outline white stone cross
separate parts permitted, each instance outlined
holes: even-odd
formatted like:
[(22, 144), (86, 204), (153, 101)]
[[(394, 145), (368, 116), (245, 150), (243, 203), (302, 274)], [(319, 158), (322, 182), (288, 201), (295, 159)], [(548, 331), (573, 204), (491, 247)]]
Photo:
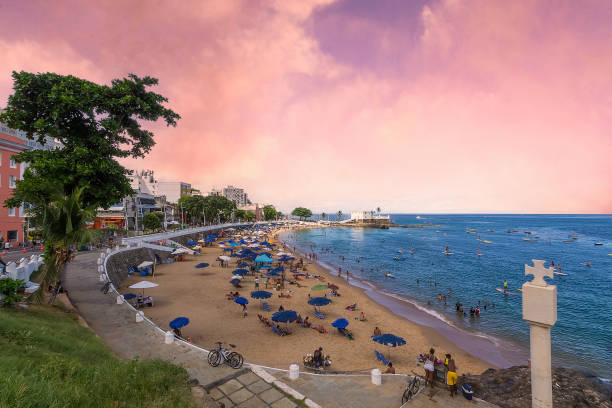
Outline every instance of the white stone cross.
[(554, 280), (554, 268), (550, 267), (544, 267), (545, 260), (536, 260), (532, 260), (534, 267), (525, 264), (525, 275), (533, 275), (534, 279), (530, 283), (537, 286), (547, 286), (547, 284), (543, 278), (548, 277)]

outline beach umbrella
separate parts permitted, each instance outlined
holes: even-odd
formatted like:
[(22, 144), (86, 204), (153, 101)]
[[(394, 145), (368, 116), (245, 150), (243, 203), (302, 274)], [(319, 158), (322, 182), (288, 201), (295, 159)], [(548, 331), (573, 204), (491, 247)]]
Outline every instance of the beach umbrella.
[(266, 276), (280, 276), (280, 274), (279, 273), (274, 271), (269, 271), (271, 272), (266, 273)]
[(338, 290), (340, 288), (337, 285), (333, 284), (328, 284), (328, 289), (334, 290)]
[(286, 311), (282, 311), (274, 313), (271, 318), (273, 320), (271, 321), (287, 323), (294, 322), (297, 318), (297, 314), (295, 311), (291, 310), (284, 310)]
[(148, 281), (143, 281), (139, 282), (130, 286), (129, 287), (129, 288), (136, 289), (142, 289), (142, 294), (144, 297), (144, 289), (151, 288), (159, 286), (158, 284)]
[(218, 258), (224, 261), (228, 261), (228, 262), (232, 259), (228, 256), (223, 256), (225, 255), (221, 256)]
[[(406, 344), (406, 341), (402, 338), (398, 336), (391, 334), (383, 334), (376, 336), (372, 336), (372, 340), (378, 343), (385, 345), (389, 347), (396, 347), (401, 346)], [(391, 359), (389, 353), (389, 360)]]
[(248, 300), (246, 298), (242, 297), (238, 297), (233, 301), (236, 303), (242, 305), (248, 304)]
[(326, 290), (328, 289), (327, 285), (319, 284), (312, 287), (311, 290), (316, 291), (322, 290)]
[(232, 277), (232, 281), (234, 279), (242, 280), (243, 278), (242, 276), (238, 275), (233, 275)]
[(189, 250), (184, 248), (177, 248), (171, 253), (172, 255), (183, 254), (189, 254), (193, 252)]
[(260, 263), (268, 263), (272, 262), (272, 259), (266, 254), (261, 254), (255, 258), (255, 262)]
[(137, 297), (136, 296), (136, 295), (132, 293), (126, 293), (122, 295), (125, 300), (129, 300)]
[(207, 263), (200, 263), (196, 265), (195, 268), (204, 268), (209, 266), (209, 264)]
[(232, 272), (234, 275), (238, 275), (243, 276), (247, 274), (248, 274), (248, 270), (244, 269), (237, 269)]
[(275, 272), (280, 272), (280, 273), (284, 272), (285, 268), (281, 267), (276, 267), (278, 268), (274, 268), (270, 271)]
[(249, 267), (250, 265), (246, 263), (241, 263), (237, 265), (239, 266), (237, 267), (242, 268)]
[(240, 279), (236, 277), (234, 277), (229, 281), (232, 285), (236, 286), (240, 283)]
[(316, 297), (308, 300), (308, 304), (315, 306), (323, 306), (327, 305), (332, 302), (331, 301), (329, 298), (323, 297)]
[(190, 240), (186, 242), (186, 245), (190, 246), (197, 245), (197, 242), (193, 241), (194, 240)]
[(185, 317), (177, 317), (169, 323), (169, 327), (174, 329), (177, 328), (177, 329), (185, 326), (188, 325), (189, 321), (189, 319)]
[(240, 245), (240, 244), (233, 242), (228, 245), (231, 247), (235, 247)]
[(139, 270), (140, 269), (145, 268), (154, 264), (152, 261), (144, 261), (138, 265)]
[(338, 328), (346, 328), (349, 324), (348, 320), (344, 318), (339, 318), (332, 323), (332, 326)]
[(254, 291), (250, 294), (252, 298), (259, 299), (266, 299), (271, 297), (272, 295), (273, 294), (267, 291)]

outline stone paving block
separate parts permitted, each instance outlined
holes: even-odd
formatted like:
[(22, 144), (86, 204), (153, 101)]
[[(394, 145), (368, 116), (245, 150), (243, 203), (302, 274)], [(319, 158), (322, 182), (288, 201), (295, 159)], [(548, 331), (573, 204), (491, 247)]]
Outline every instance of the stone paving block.
[(293, 402), (287, 398), (286, 397), (282, 399), (278, 401), (277, 401), (271, 405), (274, 408), (294, 408), (298, 406)]
[(258, 380), (258, 381), (254, 383), (247, 386), (248, 389), (256, 394), (258, 394), (272, 387), (269, 384), (262, 380)]
[(261, 379), (256, 375), (251, 372), (249, 372), (237, 377), (238, 381), (245, 385), (249, 385)]
[(231, 408), (235, 407), (235, 404), (230, 401), (227, 397), (224, 397), (223, 399), (216, 401), (223, 404), (224, 406), (224, 408)]
[(243, 385), (234, 379), (231, 380), (218, 386), (218, 387), (225, 395), (229, 395), (233, 393), (241, 388), (243, 388)]
[(233, 393), (228, 396), (235, 404), (238, 404), (252, 397), (254, 394), (245, 388), (243, 388)]
[(270, 404), (282, 398), (284, 396), (279, 391), (274, 388), (265, 391), (260, 394), (259, 393), (259, 397), (267, 403)]
[(210, 397), (215, 400), (216, 400), (220, 399), (224, 397), (224, 395), (218, 388), (214, 388), (209, 391), (209, 393)]
[(270, 406), (269, 405), (257, 397), (255, 396), (238, 405), (239, 408), (267, 408)]

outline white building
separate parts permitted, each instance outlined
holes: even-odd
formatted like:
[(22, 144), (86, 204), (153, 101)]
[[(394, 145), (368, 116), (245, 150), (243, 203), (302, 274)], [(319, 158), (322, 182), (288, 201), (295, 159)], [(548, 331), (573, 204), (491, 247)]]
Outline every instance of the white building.
[(159, 180), (157, 183), (157, 189), (158, 195), (162, 195), (166, 196), (167, 201), (171, 203), (178, 203), (179, 198), (183, 196), (187, 196), (192, 195), (193, 190), (190, 184), (185, 182), (175, 181)]
[(355, 212), (351, 212), (351, 220), (359, 221), (372, 220), (379, 220), (390, 219), (389, 215), (383, 216), (385, 215), (375, 215), (375, 211), (353, 211)]
[(238, 188), (228, 185), (228, 186), (220, 190), (213, 188), (209, 194), (211, 196), (222, 196), (226, 198), (235, 202), (237, 207), (246, 206), (249, 202), (247, 194), (244, 189)]

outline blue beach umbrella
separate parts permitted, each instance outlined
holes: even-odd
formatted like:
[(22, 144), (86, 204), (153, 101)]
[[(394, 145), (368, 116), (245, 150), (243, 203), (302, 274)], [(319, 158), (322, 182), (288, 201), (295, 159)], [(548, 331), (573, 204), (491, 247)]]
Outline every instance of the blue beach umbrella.
[(193, 241), (194, 240), (190, 240), (186, 242), (186, 245), (190, 246), (197, 245), (197, 242)]
[(274, 277), (279, 276), (281, 275), (277, 272), (271, 271), (267, 273), (266, 272), (266, 276), (272, 276)]
[(255, 262), (260, 263), (268, 263), (272, 262), (272, 259), (268, 256), (265, 254), (261, 254), (263, 255), (260, 255), (255, 258)]
[(248, 270), (244, 269), (237, 269), (232, 272), (234, 275), (238, 275), (243, 276), (248, 274)]
[(129, 300), (137, 297), (136, 296), (136, 295), (132, 293), (126, 293), (122, 295), (125, 300)]
[(332, 302), (331, 301), (329, 298), (323, 297), (316, 297), (308, 300), (308, 304), (315, 306), (323, 306), (327, 305)]
[(238, 267), (241, 268), (245, 268), (250, 266), (249, 264), (245, 263), (242, 263), (238, 264)]
[(284, 272), (285, 268), (279, 267), (275, 268), (274, 268), (270, 271), (274, 272), (278, 272), (280, 273)]
[(239, 284), (241, 280), (236, 278), (232, 278), (229, 282), (234, 285), (235, 285), (235, 286)]
[(339, 318), (332, 323), (332, 326), (338, 328), (346, 328), (349, 324), (348, 320), (344, 318)]
[(238, 297), (233, 301), (236, 303), (242, 305), (248, 304), (248, 300), (246, 298), (242, 297)]
[(274, 313), (271, 318), (273, 320), (271, 321), (287, 323), (288, 322), (293, 322), (298, 319), (297, 318), (297, 314), (295, 311), (291, 310), (285, 310), (287, 311), (282, 311)]
[(257, 299), (266, 299), (271, 297), (272, 295), (273, 294), (267, 291), (252, 291), (251, 294), (250, 294), (252, 298)]
[(406, 341), (402, 338), (398, 336), (396, 336), (392, 334), (383, 334), (376, 336), (372, 336), (372, 340), (376, 342), (390, 347), (394, 347), (401, 346), (406, 344)]
[(176, 328), (180, 328), (185, 326), (189, 323), (189, 319), (185, 317), (177, 317), (169, 323), (169, 327), (174, 329)]
[(196, 265), (195, 268), (204, 268), (209, 266), (209, 264), (207, 263), (200, 263)]

